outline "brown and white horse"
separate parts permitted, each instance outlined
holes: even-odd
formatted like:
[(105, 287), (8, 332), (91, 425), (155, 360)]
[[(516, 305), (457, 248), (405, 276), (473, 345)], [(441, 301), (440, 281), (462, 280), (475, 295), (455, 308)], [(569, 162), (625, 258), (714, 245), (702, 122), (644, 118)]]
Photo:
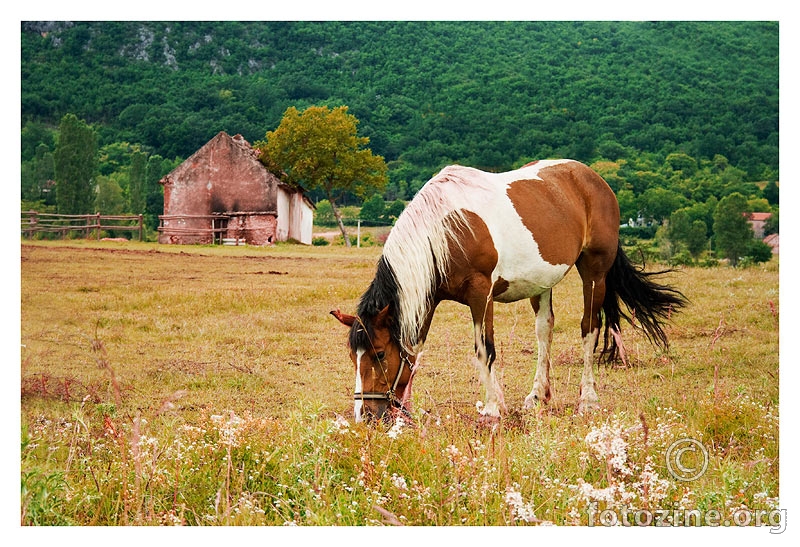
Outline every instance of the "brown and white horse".
[(633, 313), (650, 340), (666, 349), (667, 339), (662, 326), (669, 314), (686, 304), (682, 293), (652, 280), (653, 275), (633, 267), (618, 243), (619, 207), (614, 193), (603, 179), (584, 164), (570, 160), (537, 161), (510, 172), (494, 174), (459, 166), (446, 167), (423, 187), (400, 216), (387, 239), (374, 279), (359, 302), (357, 316), (330, 312), (350, 329), (349, 344), (351, 358), (355, 365), (355, 420), (383, 416), (388, 409), (405, 410), (410, 396), (410, 384), (436, 308), (443, 299), (457, 301), (470, 307), (474, 327), (475, 363), (487, 393), (483, 416), (497, 419), (505, 410), (503, 395), (492, 365), (495, 358), (493, 320), (493, 303), (530, 299), (534, 311), (538, 351), (538, 364), (532, 390), (525, 400), (525, 408), (550, 400), (550, 349), (553, 325), (552, 289), (575, 265), (583, 282), (584, 311), (581, 326), (584, 367), (580, 387), (579, 413), (591, 410), (599, 404), (593, 373), (593, 354), (597, 346), (603, 317), (605, 321), (603, 354), (614, 359), (618, 349), (613, 334), (620, 329), (620, 318), (631, 319), (620, 307), (620, 301)]

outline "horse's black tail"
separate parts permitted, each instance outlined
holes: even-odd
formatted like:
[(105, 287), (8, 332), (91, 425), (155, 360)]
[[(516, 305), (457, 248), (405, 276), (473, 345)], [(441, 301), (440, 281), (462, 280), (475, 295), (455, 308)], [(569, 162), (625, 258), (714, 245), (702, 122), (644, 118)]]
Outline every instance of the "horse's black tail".
[[(677, 312), (688, 303), (684, 295), (673, 287), (658, 283), (655, 278), (673, 270), (665, 270), (654, 272), (646, 272), (632, 264), (619, 244), (615, 260), (606, 277), (606, 290), (603, 305), (605, 320), (604, 345), (601, 358), (610, 361), (617, 358), (619, 349), (615, 338), (609, 330), (620, 331), (620, 319), (623, 318), (632, 324), (636, 319), (650, 342), (664, 350), (668, 350), (668, 341), (663, 326), (673, 312)], [(619, 303), (624, 303), (630, 315), (624, 311)]]

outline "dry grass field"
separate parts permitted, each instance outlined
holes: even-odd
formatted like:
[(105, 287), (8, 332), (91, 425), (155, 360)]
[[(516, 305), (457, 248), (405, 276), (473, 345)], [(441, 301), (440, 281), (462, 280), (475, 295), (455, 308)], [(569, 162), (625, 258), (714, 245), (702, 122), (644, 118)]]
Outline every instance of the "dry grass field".
[[(21, 524), (26, 525), (195, 525), (372, 524), (465, 525), (560, 524), (778, 525), (779, 310), (777, 261), (747, 269), (684, 269), (669, 278), (692, 302), (668, 329), (672, 351), (662, 355), (630, 327), (622, 329), (629, 363), (599, 366), (596, 382), (602, 410), (586, 417), (575, 414), (581, 370), (579, 319), (581, 312), (579, 277), (573, 272), (554, 290), (553, 401), (546, 407), (522, 413), (522, 403), (532, 384), (536, 355), (533, 316), (528, 302), (496, 306), (497, 363), (510, 413), (495, 429), (477, 425), (476, 403), (484, 397), (469, 358), (472, 337), (468, 308), (447, 302), (437, 311), (415, 387), (413, 423), (370, 426), (351, 423), (353, 370), (345, 346), (346, 330), (328, 314), (332, 308), (352, 312), (373, 275), (380, 248), (275, 246), (269, 248), (160, 246), (153, 243), (23, 242), (21, 248)], [(672, 444), (686, 437), (699, 443), (676, 460)], [(681, 480), (680, 470), (702, 470), (691, 480)]]

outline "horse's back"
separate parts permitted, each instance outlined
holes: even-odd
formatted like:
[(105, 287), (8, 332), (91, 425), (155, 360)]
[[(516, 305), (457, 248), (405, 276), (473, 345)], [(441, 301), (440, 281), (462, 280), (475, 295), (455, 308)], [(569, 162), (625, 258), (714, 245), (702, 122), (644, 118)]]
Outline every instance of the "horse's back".
[(615, 196), (604, 180), (587, 166), (573, 160), (544, 160), (506, 173), (486, 173), (475, 169), (453, 166), (442, 171), (443, 181), (462, 186), (461, 191), (473, 195), (472, 203), (466, 208), (478, 214), (490, 233), (499, 258), (492, 278), (508, 288), (495, 298), (499, 301), (511, 301), (534, 296), (552, 287), (562, 279), (586, 247), (602, 241), (616, 248), (619, 212)]
[[(508, 193), (521, 215), (531, 227), (534, 237), (550, 240), (550, 236), (542, 237), (549, 231), (555, 230), (564, 237), (582, 233), (581, 249), (594, 246), (608, 245), (616, 250), (619, 225), (619, 209), (616, 196), (604, 179), (589, 167), (575, 160), (549, 160), (531, 163), (517, 171), (520, 180), (509, 186)], [(527, 178), (533, 170), (534, 178)]]

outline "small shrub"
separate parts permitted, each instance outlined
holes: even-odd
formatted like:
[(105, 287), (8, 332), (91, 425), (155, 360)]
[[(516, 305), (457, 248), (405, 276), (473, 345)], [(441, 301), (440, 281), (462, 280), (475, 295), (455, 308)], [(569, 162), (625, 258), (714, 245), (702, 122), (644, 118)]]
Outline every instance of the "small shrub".
[(752, 263), (757, 263), (768, 262), (772, 257), (772, 248), (767, 244), (760, 240), (756, 240), (754, 239), (748, 249), (747, 256), (751, 259)]
[(686, 266), (691, 265), (695, 262), (688, 250), (682, 249), (673, 255), (669, 261), (670, 265), (682, 266)]
[(637, 227), (626, 226), (619, 229), (620, 236), (631, 237), (641, 239), (652, 239), (656, 236), (657, 226), (652, 225), (650, 226), (635, 226)]

